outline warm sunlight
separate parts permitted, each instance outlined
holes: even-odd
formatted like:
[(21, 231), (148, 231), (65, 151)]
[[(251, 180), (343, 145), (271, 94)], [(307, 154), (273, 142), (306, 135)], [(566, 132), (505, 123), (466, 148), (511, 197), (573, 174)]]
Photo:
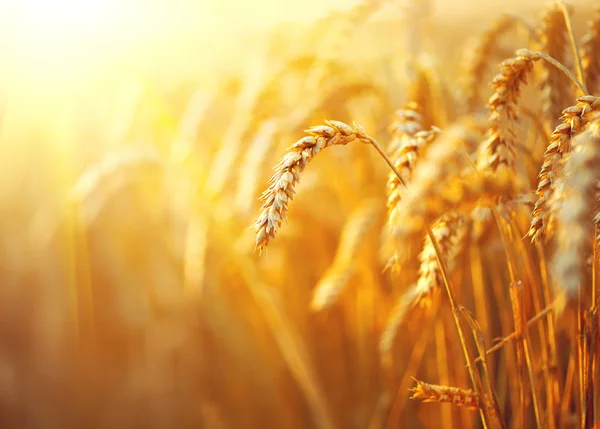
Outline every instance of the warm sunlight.
[(119, 13), (119, 2), (115, 0), (23, 0), (15, 4), (15, 23), (20, 32), (32, 42), (45, 43), (61, 43), (72, 42), (90, 37), (96, 37), (112, 30), (112, 26)]
[(0, 0), (0, 429), (400, 429), (600, 429), (600, 11), (597, 0)]

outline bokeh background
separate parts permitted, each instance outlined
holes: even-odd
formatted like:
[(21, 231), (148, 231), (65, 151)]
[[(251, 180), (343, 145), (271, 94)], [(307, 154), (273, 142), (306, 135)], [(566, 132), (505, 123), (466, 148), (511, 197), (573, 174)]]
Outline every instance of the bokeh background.
[[(311, 310), (312, 291), (334, 259), (344, 225), (367, 208), (384, 207), (386, 168), (366, 146), (336, 148), (313, 163), (303, 178), (289, 223), (264, 255), (255, 254), (251, 226), (260, 206), (257, 200), (278, 157), (307, 127), (328, 118), (359, 122), (385, 143), (393, 111), (408, 100), (409, 63), (416, 58), (442, 78), (440, 85), (455, 90), (463, 55), (472, 41), (501, 13), (517, 14), (530, 23), (537, 20), (543, 1), (388, 1), (364, 21), (352, 14), (359, 2), (335, 0), (242, 1), (143, 0), (1, 0), (0, 9), (0, 428), (382, 428), (399, 385), (405, 388), (408, 374), (437, 374), (436, 361), (427, 359), (432, 333), (417, 322), (406, 327), (396, 347), (393, 368), (382, 369), (377, 345), (390, 309), (401, 290), (382, 270), (378, 244), (385, 213), (375, 210), (354, 274), (337, 303), (322, 311)], [(440, 413), (401, 398), (398, 427), (436, 427), (442, 417), (464, 428), (475, 422), (472, 411), (446, 408)], [(459, 357), (456, 339), (437, 325), (437, 349)], [(450, 362), (447, 371), (455, 385), (469, 385), (461, 362)], [(574, 22), (584, 23), (590, 2), (575, 2)], [(524, 39), (517, 30), (507, 37), (506, 55)]]

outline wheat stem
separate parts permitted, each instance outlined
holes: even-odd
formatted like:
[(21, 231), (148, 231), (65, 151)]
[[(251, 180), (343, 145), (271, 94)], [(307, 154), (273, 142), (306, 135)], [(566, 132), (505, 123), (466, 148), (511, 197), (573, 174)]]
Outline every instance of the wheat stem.
[[(427, 234), (434, 248), (437, 260), (441, 268), (440, 272), (445, 286), (452, 312), (459, 336), (472, 384), (478, 394), (481, 395), (478, 386), (476, 373), (471, 363), (466, 337), (460, 322), (459, 313), (448, 270), (442, 252), (436, 239), (431, 229), (430, 225), (426, 225)], [(402, 178), (400, 173), (391, 160), (377, 141), (370, 137), (366, 139), (371, 143), (396, 175), (401, 183), (406, 186)], [(479, 410), (484, 427), (487, 427), (487, 419), (484, 410)]]
[(552, 57), (544, 53), (540, 52), (534, 52), (527, 49), (521, 49), (517, 51), (517, 55), (521, 55), (526, 57), (537, 58), (542, 59), (553, 65), (563, 72), (579, 89), (584, 95), (589, 95), (587, 90), (580, 80), (575, 77), (572, 72), (567, 69), (564, 65)]
[(574, 56), (576, 60), (577, 68), (578, 78), (584, 88), (585, 88), (585, 83), (583, 69), (582, 61), (577, 45), (568, 10), (564, 2), (560, 1), (558, 4), (563, 14), (569, 37)]

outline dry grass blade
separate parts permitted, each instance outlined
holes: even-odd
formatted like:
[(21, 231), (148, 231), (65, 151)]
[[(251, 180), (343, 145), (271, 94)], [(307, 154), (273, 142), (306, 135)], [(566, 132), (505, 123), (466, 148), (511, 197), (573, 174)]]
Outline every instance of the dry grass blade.
[(325, 121), (326, 125), (312, 127), (306, 130), (307, 136), (301, 139), (289, 148), (287, 153), (275, 168), (276, 172), (269, 181), (270, 185), (261, 198), (263, 204), (261, 212), (254, 224), (256, 235), (256, 249), (261, 250), (266, 248), (269, 241), (275, 237), (278, 228), (287, 217), (288, 205), (295, 195), (295, 187), (299, 180), (301, 173), (309, 162), (320, 152), (327, 147), (335, 145), (344, 145), (355, 140), (370, 143), (369, 139), (360, 126), (356, 125), (352, 127), (339, 121)]
[(564, 110), (561, 121), (552, 134), (550, 142), (544, 154), (542, 166), (538, 175), (537, 198), (532, 215), (532, 220), (528, 234), (535, 241), (547, 236), (549, 232), (550, 214), (549, 201), (556, 179), (561, 177), (561, 161), (566, 153), (570, 152), (571, 139), (585, 127), (590, 117), (600, 106), (600, 98), (591, 96), (579, 97), (577, 104)]

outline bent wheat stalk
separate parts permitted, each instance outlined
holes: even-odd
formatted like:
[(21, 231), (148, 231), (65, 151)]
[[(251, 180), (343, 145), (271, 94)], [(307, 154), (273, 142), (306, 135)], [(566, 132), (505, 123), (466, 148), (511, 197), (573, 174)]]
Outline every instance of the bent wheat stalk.
[[(539, 51), (546, 53), (560, 62), (564, 63), (566, 59), (567, 33), (567, 28), (561, 5), (557, 3), (551, 3), (547, 8), (542, 19), (538, 33), (539, 42), (540, 44)], [(540, 88), (542, 92), (541, 97), (541, 101), (544, 118), (549, 121), (555, 121), (559, 115), (560, 117), (561, 107), (566, 99), (570, 98), (569, 93), (570, 89), (559, 70), (546, 63), (541, 66)], [(551, 128), (556, 124), (550, 123)]]
[(589, 27), (587, 32), (582, 40), (581, 47), (581, 57), (583, 72), (583, 82), (592, 93), (596, 93), (600, 88), (600, 7), (597, 11), (596, 17), (589, 23)]
[[(256, 249), (265, 249), (270, 239), (275, 237), (276, 231), (286, 217), (288, 201), (293, 197), (295, 185), (306, 165), (314, 156), (324, 148), (334, 145), (344, 145), (355, 140), (371, 144), (377, 151), (399, 179), (404, 186), (406, 186), (397, 168), (378, 142), (366, 134), (360, 125), (355, 123), (353, 127), (339, 121), (326, 121), (324, 125), (310, 128), (306, 132), (310, 135), (295, 143), (277, 166), (276, 171), (270, 181), (271, 185), (264, 193), (262, 198), (264, 202), (261, 213), (255, 223), (256, 239)], [(461, 325), (449, 272), (441, 249), (431, 229), (427, 223), (425, 228), (434, 248), (446, 290), (472, 384), (479, 394), (480, 384), (475, 370), (471, 364), (470, 356), (465, 334)], [(488, 427), (487, 411), (482, 409), (480, 414), (484, 427)]]

